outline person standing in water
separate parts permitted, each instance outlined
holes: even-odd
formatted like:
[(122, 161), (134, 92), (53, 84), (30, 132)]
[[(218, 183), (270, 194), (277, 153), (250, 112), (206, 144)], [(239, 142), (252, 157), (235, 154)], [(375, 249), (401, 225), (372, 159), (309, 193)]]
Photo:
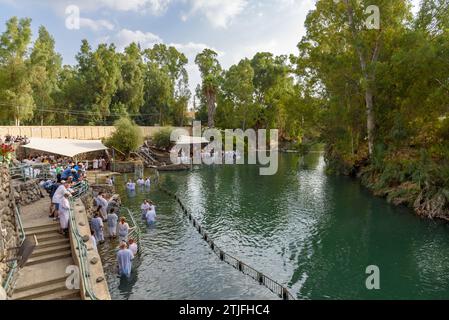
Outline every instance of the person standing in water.
[(132, 252), (134, 256), (136, 256), (138, 252), (138, 246), (133, 239), (129, 239), (129, 245), (128, 247), (130, 251), (131, 249), (131, 253)]
[(127, 184), (126, 186), (129, 191), (135, 191), (136, 187), (136, 184), (130, 179)]
[(120, 222), (118, 225), (118, 233), (120, 242), (125, 242), (125, 244), (128, 240), (128, 233), (133, 229), (129, 227), (128, 223), (126, 223), (126, 218), (122, 217), (120, 220)]
[(117, 237), (117, 227), (118, 217), (115, 211), (111, 211), (108, 215), (107, 219), (108, 225), (109, 236), (112, 240), (113, 239)]
[(156, 222), (156, 218), (157, 218), (155, 206), (150, 201), (151, 207), (148, 211), (146, 215), (146, 220), (148, 224), (148, 225), (152, 225)]
[(151, 180), (149, 176), (145, 181), (145, 186), (146, 188), (150, 188), (151, 186)]
[(145, 183), (145, 180), (143, 178), (139, 178), (137, 181), (137, 183), (139, 187), (143, 187)]
[(92, 223), (92, 228), (95, 234), (95, 237), (98, 243), (100, 244), (104, 243), (105, 239), (104, 238), (103, 221), (101, 217), (96, 213), (94, 218), (92, 220), (91, 225)]
[(118, 272), (120, 277), (124, 276), (128, 278), (130, 277), (132, 268), (132, 261), (134, 258), (134, 256), (131, 250), (127, 249), (127, 246), (125, 242), (121, 242), (120, 247), (120, 249), (117, 254)]
[(151, 206), (148, 200), (144, 200), (144, 202), (141, 206), (142, 219), (145, 219), (148, 211), (150, 210)]

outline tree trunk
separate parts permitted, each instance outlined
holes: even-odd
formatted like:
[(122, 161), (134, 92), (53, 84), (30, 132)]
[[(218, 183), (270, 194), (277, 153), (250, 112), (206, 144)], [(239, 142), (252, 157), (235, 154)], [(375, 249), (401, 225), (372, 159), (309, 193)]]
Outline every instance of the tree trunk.
[(368, 70), (368, 62), (374, 63), (378, 60), (380, 49), (380, 33), (378, 38), (371, 58), (365, 56), (362, 49), (358, 43), (358, 36), (354, 21), (354, 14), (353, 9), (348, 0), (344, 0), (347, 7), (347, 13), (349, 25), (350, 26), (356, 51), (359, 57), (361, 69), (365, 82), (365, 97), (367, 120), (367, 129), (369, 153), (369, 156), (372, 157), (374, 150), (374, 135), (375, 127), (373, 83), (375, 80), (375, 71), (371, 70)]
[(208, 109), (208, 127), (210, 128), (214, 128), (215, 126), (214, 118), (215, 116), (215, 108), (216, 110), (215, 101), (216, 103), (215, 93), (210, 91), (208, 91), (206, 96)]
[(365, 98), (366, 102), (367, 124), (368, 143), (369, 149), (369, 155), (372, 156), (374, 151), (374, 141), (375, 121), (374, 112), (373, 93), (371, 88), (369, 84), (366, 89)]

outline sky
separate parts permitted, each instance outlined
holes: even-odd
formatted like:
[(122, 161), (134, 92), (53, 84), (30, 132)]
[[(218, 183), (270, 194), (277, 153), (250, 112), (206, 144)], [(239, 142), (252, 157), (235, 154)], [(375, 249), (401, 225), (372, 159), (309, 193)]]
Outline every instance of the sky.
[[(315, 0), (0, 0), (0, 32), (5, 31), (5, 22), (13, 16), (32, 18), (33, 40), (40, 25), (44, 25), (55, 38), (57, 51), (62, 55), (64, 64), (76, 64), (75, 56), (79, 50), (82, 39), (87, 39), (94, 49), (99, 43), (115, 43), (120, 51), (132, 42), (139, 42), (143, 48), (152, 47), (156, 42), (174, 46), (189, 58), (188, 70), (192, 92), (200, 80), (199, 72), (194, 64), (195, 56), (205, 48), (213, 49), (218, 53), (220, 62), (225, 69), (246, 57), (250, 58), (257, 52), (268, 51), (277, 55), (297, 53), (297, 44), (305, 33), (304, 22), (308, 12), (315, 8)], [(70, 18), (74, 9), (79, 10), (80, 21), (79, 28), (73, 28)], [(411, 0), (417, 4), (420, 0)]]

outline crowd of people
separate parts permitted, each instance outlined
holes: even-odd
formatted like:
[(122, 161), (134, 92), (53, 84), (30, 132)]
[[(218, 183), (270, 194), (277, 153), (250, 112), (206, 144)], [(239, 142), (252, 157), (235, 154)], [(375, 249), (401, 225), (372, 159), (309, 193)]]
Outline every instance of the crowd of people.
[[(130, 232), (134, 229), (129, 226), (125, 217), (119, 217), (118, 214), (119, 211), (118, 206), (114, 198), (108, 199), (105, 193), (100, 193), (94, 198), (96, 209), (93, 219), (91, 221), (91, 228), (92, 232), (91, 239), (94, 245), (95, 249), (106, 241), (106, 237), (108, 237), (110, 241), (118, 240), (120, 244), (120, 249), (117, 254), (117, 258), (118, 272), (120, 276), (130, 277), (133, 260), (138, 251), (138, 246), (134, 239), (130, 239), (129, 236)], [(105, 235), (105, 226), (107, 226), (108, 235)]]
[(29, 139), (26, 135), (24, 136), (18, 136), (6, 135), (4, 136), (0, 136), (0, 144), (14, 145), (15, 144), (25, 144), (29, 143)]

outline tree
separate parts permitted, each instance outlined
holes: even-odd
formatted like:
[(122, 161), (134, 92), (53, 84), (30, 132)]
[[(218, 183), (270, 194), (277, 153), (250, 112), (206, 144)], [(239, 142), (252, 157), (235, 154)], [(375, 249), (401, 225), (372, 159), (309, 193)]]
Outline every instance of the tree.
[(111, 137), (104, 142), (109, 147), (114, 149), (127, 158), (129, 158), (130, 154), (134, 151), (138, 149), (143, 143), (143, 135), (141, 129), (132, 121), (128, 118), (121, 118), (114, 123), (115, 130)]
[(29, 69), (27, 52), (31, 37), (31, 19), (19, 19), (15, 16), (6, 22), (6, 31), (1, 35), (0, 42), (0, 98), (2, 105), (2, 112), (0, 112), (0, 117), (4, 120), (14, 119), (15, 125), (19, 126), (21, 121), (28, 120), (32, 118), (35, 106), (32, 90), (29, 77)]
[[(395, 1), (381, 0), (375, 1), (381, 12), (381, 25), (379, 29), (368, 29), (366, 22), (367, 16), (365, 12), (366, 8), (373, 4), (372, 1), (366, 1), (344, 0), (336, 4), (330, 1), (321, 0), (317, 2), (316, 9), (309, 14), (306, 21), (307, 35), (299, 46), (305, 58), (310, 62), (315, 63), (314, 69), (323, 85), (328, 85), (330, 79), (335, 78), (336, 69), (351, 68), (350, 73), (342, 76), (347, 78), (341, 83), (348, 83), (348, 77), (355, 83), (359, 83), (360, 88), (364, 95), (366, 118), (366, 129), (369, 155), (372, 156), (374, 152), (376, 123), (375, 118), (376, 108), (374, 104), (374, 97), (376, 92), (378, 79), (377, 75), (379, 60), (382, 55), (382, 51), (389, 47), (392, 40), (405, 30), (404, 21), (410, 18), (410, 10), (406, 1)], [(358, 65), (357, 69), (352, 68), (351, 65)]]
[(34, 45), (30, 58), (30, 60), (33, 95), (34, 100), (37, 106), (37, 111), (35, 115), (36, 121), (39, 121), (41, 125), (44, 125), (44, 119), (49, 120), (53, 118), (55, 113), (50, 109), (54, 109), (54, 94), (58, 89), (57, 84), (59, 73), (61, 69), (61, 65), (62, 59), (60, 55), (55, 52), (55, 42), (51, 35), (48, 32), (45, 27), (41, 26), (39, 29), (39, 35)]
[(157, 64), (148, 61), (145, 76), (145, 105), (140, 112), (146, 115), (142, 117), (146, 119), (146, 123), (152, 119), (147, 114), (153, 114), (158, 124), (162, 126), (170, 122), (170, 105), (172, 101), (174, 88), (173, 88), (171, 79), (165, 68), (159, 68)]
[(149, 64), (156, 66), (162, 72), (168, 75), (171, 81), (172, 91), (172, 99), (168, 103), (168, 107), (166, 112), (170, 113), (170, 118), (175, 125), (183, 125), (185, 113), (191, 96), (191, 93), (189, 89), (189, 79), (186, 67), (188, 60), (185, 55), (172, 46), (169, 47), (163, 44), (156, 44), (153, 48), (145, 50), (145, 56)]
[[(120, 55), (120, 64), (122, 81), (116, 93), (113, 103), (115, 107), (114, 113), (121, 112), (127, 114), (137, 114), (144, 103), (144, 70), (145, 66), (143, 62), (140, 48), (136, 43), (132, 43), (124, 50), (124, 54)], [(124, 110), (118, 111), (120, 109), (121, 108)]]
[(202, 82), (202, 93), (204, 96), (206, 101), (208, 113), (208, 126), (211, 128), (215, 127), (215, 123), (214, 119), (216, 110), (216, 106), (217, 96), (220, 85), (222, 69), (220, 64), (217, 58), (218, 54), (212, 50), (206, 48), (204, 51), (196, 56), (195, 62), (198, 66), (201, 74)]
[(248, 58), (240, 61), (238, 65), (231, 66), (229, 70), (225, 72), (222, 87), (222, 94), (225, 101), (223, 103), (229, 102), (232, 108), (231, 114), (235, 116), (239, 126), (244, 130), (246, 130), (247, 126), (253, 126), (255, 115), (250, 113), (253, 111), (253, 105), (254, 87), (253, 83), (254, 75), (254, 71)]
[(122, 81), (119, 57), (116, 52), (114, 45), (100, 44), (96, 50), (92, 52), (87, 40), (83, 40), (80, 52), (77, 56), (78, 65), (77, 74), (78, 88), (83, 93), (74, 104), (77, 112), (81, 112), (79, 115), (79, 121), (90, 123), (104, 122), (111, 114), (111, 109), (112, 101), (117, 91), (121, 86)]

